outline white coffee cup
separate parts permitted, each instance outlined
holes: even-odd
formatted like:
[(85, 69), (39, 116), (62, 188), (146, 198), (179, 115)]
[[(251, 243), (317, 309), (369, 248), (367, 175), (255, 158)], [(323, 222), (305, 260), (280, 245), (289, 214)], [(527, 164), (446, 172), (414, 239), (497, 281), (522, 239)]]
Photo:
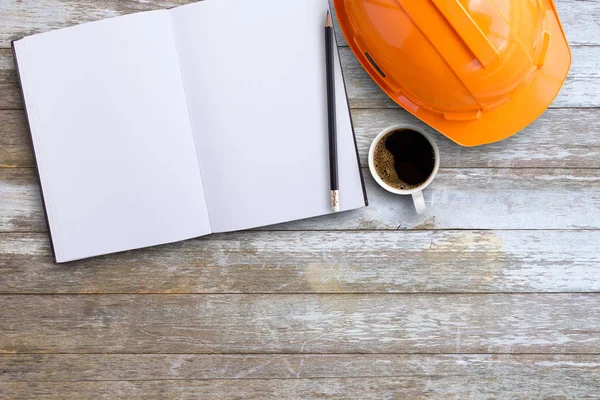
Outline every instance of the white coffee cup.
[[(371, 173), (376, 182), (384, 189), (392, 193), (400, 195), (411, 195), (417, 212), (419, 214), (425, 213), (426, 207), (423, 195), (423, 190), (431, 184), (438, 172), (440, 163), (439, 150), (434, 140), (422, 129), (416, 126), (405, 124), (400, 124), (398, 125), (390, 126), (381, 132), (373, 141), (370, 148), (368, 160)], [(428, 140), (432, 147), (435, 155), (435, 166), (428, 179), (417, 187), (407, 190), (397, 189), (386, 184), (379, 176), (376, 171), (374, 163), (374, 157), (375, 147), (384, 136), (389, 133), (397, 130), (411, 130), (419, 133), (422, 135)]]

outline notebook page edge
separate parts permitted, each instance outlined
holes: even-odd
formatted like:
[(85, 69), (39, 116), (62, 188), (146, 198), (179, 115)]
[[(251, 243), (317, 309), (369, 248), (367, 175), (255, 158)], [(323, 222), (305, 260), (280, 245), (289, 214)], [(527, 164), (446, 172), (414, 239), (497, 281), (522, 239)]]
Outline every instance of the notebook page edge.
[(35, 168), (38, 179), (38, 184), (40, 192), (47, 230), (49, 235), (51, 252), (55, 263), (63, 262), (62, 253), (59, 253), (57, 240), (58, 236), (58, 232), (53, 232), (50, 222), (51, 217), (48, 210), (49, 194), (45, 193), (43, 183), (44, 179), (40, 170), (39, 165), (42, 157), (41, 152), (41, 146), (36, 145), (30, 114), (34, 106), (33, 102), (30, 98), (25, 89), (26, 81), (23, 77), (25, 75), (23, 63), (19, 63), (19, 58), (18, 53), (23, 52), (26, 42), (26, 37), (21, 39), (11, 41), (11, 46), (21, 94), (23, 99), (23, 103), (29, 136), (33, 151)]

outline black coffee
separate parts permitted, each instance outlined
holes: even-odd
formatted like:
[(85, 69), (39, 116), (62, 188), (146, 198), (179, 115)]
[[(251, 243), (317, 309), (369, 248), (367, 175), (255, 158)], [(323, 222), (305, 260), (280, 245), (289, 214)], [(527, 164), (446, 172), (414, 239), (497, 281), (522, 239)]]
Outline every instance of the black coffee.
[(393, 131), (385, 135), (376, 145), (373, 159), (376, 171), (379, 177), (388, 185), (396, 189), (405, 190), (411, 189), (421, 185), (430, 177), (434, 170), (435, 166), (435, 152), (430, 142), (421, 133), (411, 130), (406, 129)]

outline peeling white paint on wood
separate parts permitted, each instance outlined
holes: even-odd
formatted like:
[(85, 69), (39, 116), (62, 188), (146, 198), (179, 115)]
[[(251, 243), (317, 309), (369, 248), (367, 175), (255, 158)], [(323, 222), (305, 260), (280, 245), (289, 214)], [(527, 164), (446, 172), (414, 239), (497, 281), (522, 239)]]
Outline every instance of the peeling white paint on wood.
[[(467, 169), (441, 169), (437, 178), (425, 192), (425, 199), (429, 209), (425, 214), (417, 215), (409, 198), (388, 193), (375, 183), (367, 169), (363, 170), (370, 206), (363, 209), (268, 227), (263, 230), (328, 230), (383, 229), (387, 230), (408, 229), (600, 229), (600, 175), (596, 169)], [(3, 212), (0, 218), (0, 232), (41, 232), (47, 230), (37, 182), (33, 169), (0, 169), (0, 196)]]
[(483, 293), (506, 292), (600, 292), (600, 231), (459, 231), (455, 231), (301, 232), (250, 232), (222, 234), (151, 249), (144, 249), (61, 265), (54, 265), (49, 250), (48, 237), (44, 234), (0, 234), (0, 265), (4, 265), (0, 282), (0, 293), (290, 293), (361, 293), (478, 292)]
[(55, 295), (0, 295), (0, 325), (3, 331), (2, 352), (31, 353), (243, 353), (455, 353), (458, 333), (461, 353), (600, 353), (600, 311), (597, 307), (600, 295), (596, 294), (424, 294), (380, 294), (258, 295), (107, 295), (81, 296)]

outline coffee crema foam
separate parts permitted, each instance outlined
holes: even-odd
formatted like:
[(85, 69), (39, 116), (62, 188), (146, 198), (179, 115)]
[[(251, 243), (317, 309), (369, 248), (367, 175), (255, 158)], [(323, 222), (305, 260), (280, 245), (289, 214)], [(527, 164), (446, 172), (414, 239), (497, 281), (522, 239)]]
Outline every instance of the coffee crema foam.
[(385, 144), (388, 138), (393, 134), (399, 131), (392, 131), (383, 136), (376, 145), (373, 158), (375, 169), (377, 174), (387, 185), (399, 190), (410, 190), (420, 186), (420, 184), (414, 185), (410, 185), (400, 179), (396, 171), (394, 164), (395, 162), (393, 154), (386, 148)]

